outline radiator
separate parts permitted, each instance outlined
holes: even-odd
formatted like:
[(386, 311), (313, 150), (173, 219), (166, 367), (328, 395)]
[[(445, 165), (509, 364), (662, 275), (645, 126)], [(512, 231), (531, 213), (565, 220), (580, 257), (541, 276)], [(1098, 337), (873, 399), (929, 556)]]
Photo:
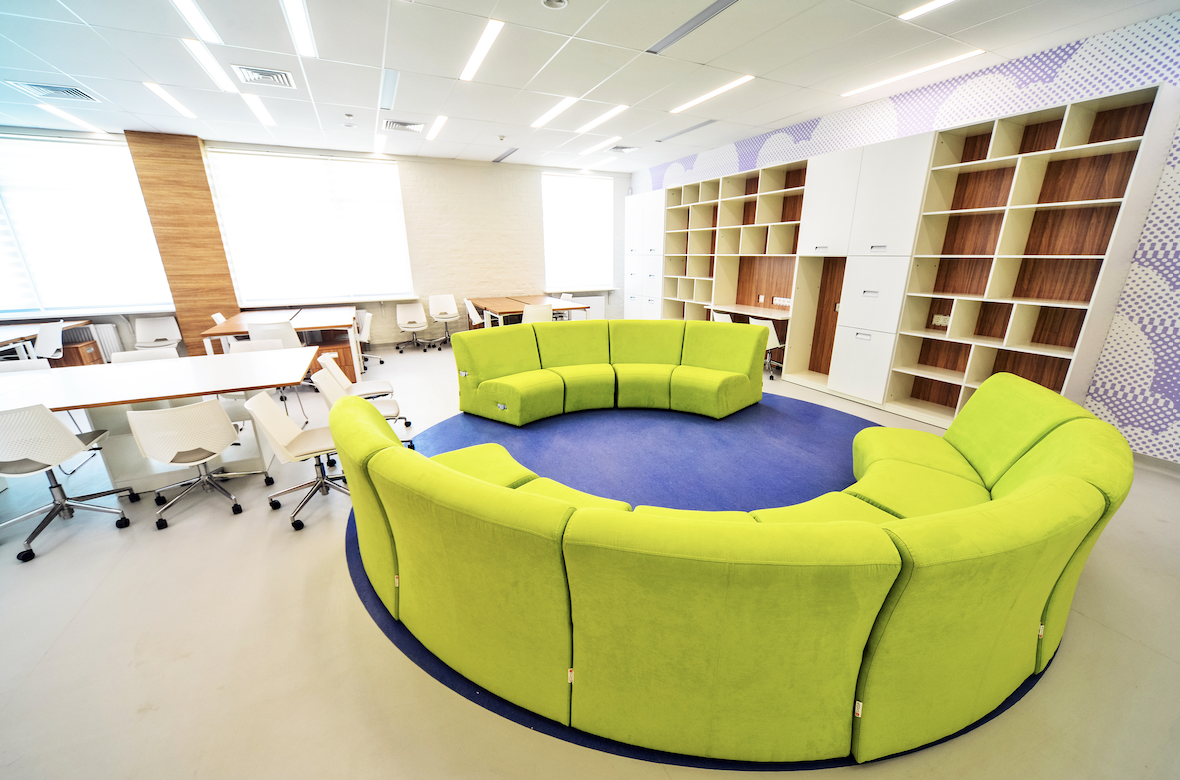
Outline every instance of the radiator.
[[(105, 362), (111, 362), (111, 355), (124, 349), (118, 334), (116, 324), (90, 324), (89, 329), (92, 333), (91, 338), (97, 341), (100, 351)], [(78, 328), (72, 331), (84, 333), (87, 329)], [(63, 334), (72, 332), (66, 331)]]

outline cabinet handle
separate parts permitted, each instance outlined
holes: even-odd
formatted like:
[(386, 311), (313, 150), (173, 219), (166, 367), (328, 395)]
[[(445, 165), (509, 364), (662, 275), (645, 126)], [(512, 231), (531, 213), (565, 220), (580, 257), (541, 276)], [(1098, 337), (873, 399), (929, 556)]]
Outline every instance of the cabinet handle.
[(870, 252), (879, 253), (885, 253), (887, 250), (887, 245), (870, 245)]
[(855, 334), (855, 338), (868, 341), (871, 341), (872, 337), (870, 333), (856, 332)]
[(875, 290), (863, 290), (862, 293), (863, 297), (870, 298), (879, 298), (879, 291)]
[(828, 247), (828, 245), (817, 245), (816, 247), (815, 245), (815, 250), (826, 250)]

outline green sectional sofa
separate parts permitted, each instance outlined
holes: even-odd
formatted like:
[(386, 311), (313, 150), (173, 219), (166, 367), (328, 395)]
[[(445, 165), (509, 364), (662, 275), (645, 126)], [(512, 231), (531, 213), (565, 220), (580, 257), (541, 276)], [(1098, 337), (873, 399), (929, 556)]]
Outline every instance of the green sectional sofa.
[[(331, 428), (352, 492), (360, 553), (367, 574), (383, 603), (433, 654), (478, 685), (541, 716), (596, 735), (657, 750), (745, 761), (804, 761), (852, 756), (861, 763), (932, 743), (983, 718), (1051, 660), (1060, 642), (1078, 578), (1095, 540), (1131, 489), (1130, 448), (1116, 430), (1066, 399), (1016, 376), (998, 373), (980, 386), (944, 436), (890, 428), (867, 428), (853, 444), (854, 485), (801, 504), (746, 512), (709, 512), (637, 506), (573, 490), (521, 467), (500, 445), (484, 444), (428, 458), (403, 447), (380, 414), (363, 398), (346, 398), (331, 409)], [(605, 365), (613, 365), (619, 400), (676, 407), (676, 365), (670, 360), (673, 328), (662, 324), (643, 348), (625, 326), (626, 347), (602, 353), (603, 324), (590, 323), (585, 339), (548, 340), (557, 328), (502, 327), (502, 339), (536, 340), (544, 367), (519, 359), (516, 375), (550, 370), (563, 384), (562, 404), (606, 405)], [(487, 372), (470, 392), (496, 378), (472, 349), (461, 364)], [(707, 385), (710, 375), (689, 373), (687, 397)], [(686, 324), (681, 359), (688, 354), (692, 324)]]
[(690, 412), (720, 419), (761, 400), (762, 375), (768, 332), (764, 326), (696, 321), (599, 320), (524, 324), (455, 333), (451, 339), (459, 377), (461, 411), (521, 426), (541, 418), (584, 409), (642, 407)]

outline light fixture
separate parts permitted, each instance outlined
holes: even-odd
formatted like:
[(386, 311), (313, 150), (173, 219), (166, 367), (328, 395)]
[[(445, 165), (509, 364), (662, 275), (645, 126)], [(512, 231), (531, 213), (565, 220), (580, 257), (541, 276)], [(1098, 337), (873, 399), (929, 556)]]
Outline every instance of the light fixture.
[(745, 83), (755, 78), (749, 74), (738, 79), (678, 107), (669, 112), (673, 114), (679, 113), (685, 110), (708, 100)]
[(399, 81), (399, 72), (395, 70), (385, 69), (383, 72), (381, 90), (379, 104), (379, 108), (386, 110), (392, 110), (396, 96), (396, 92)]
[(533, 128), (538, 128), (542, 127), (578, 101), (578, 98), (566, 97), (549, 111), (536, 120), (531, 126)]
[(489, 19), (484, 31), (479, 40), (459, 78), (463, 81), (471, 81), (482, 63), (504, 25), (505, 22)]
[(911, 10), (903, 14), (899, 15), (899, 19), (907, 21), (918, 17), (956, 1), (954, 0), (932, 0), (932, 1)]
[(38, 103), (38, 107), (93, 133), (108, 134), (99, 128), (76, 117), (69, 113), (51, 105)]
[(625, 105), (619, 105), (579, 128), (576, 132), (580, 134), (587, 132), (626, 110), (629, 107)]
[(263, 104), (261, 100), (257, 95), (242, 92), (241, 96), (260, 123), (266, 126), (275, 126), (276, 123)]
[(203, 13), (193, 0), (173, 0), (173, 4), (183, 17), (193, 31), (201, 40), (219, 45), (223, 42)]
[(440, 115), (436, 119), (426, 137), (426, 141), (434, 141), (441, 129), (449, 117)]
[(143, 82), (144, 86), (150, 90), (163, 100), (179, 113), (187, 118), (196, 119), (196, 115), (158, 84), (149, 82)]
[(942, 61), (887, 79), (841, 94), (841, 97), (847, 97), (895, 82), (951, 64), (982, 54), (984, 50), (976, 50)]
[(658, 54), (707, 22), (738, 1), (736, 0), (717, 0), (648, 49), (647, 53)]
[(659, 139), (656, 139), (655, 143), (660, 143), (665, 142), (671, 139), (698, 129), (713, 123), (718, 120), (710, 119), (685, 129), (676, 132)]
[(564, 9), (567, 5), (567, 0), (542, 0), (542, 4), (547, 8), (555, 10)]
[(492, 161), (494, 163), (498, 163), (502, 162), (509, 156), (519, 150), (518, 148), (514, 147), (505, 151)]
[(318, 58), (318, 54), (313, 36), (308, 12), (304, 0), (282, 0), (282, 5), (295, 46), (298, 54), (305, 57)]
[(238, 88), (203, 43), (192, 39), (182, 39), (182, 43), (187, 47), (192, 55), (222, 91), (235, 93), (239, 92)]
[(387, 136), (380, 134), (375, 134), (374, 139), (373, 154), (383, 154), (386, 143)]
[(579, 153), (579, 156), (584, 156), (598, 151), (612, 145), (621, 140), (622, 136), (615, 136), (597, 144)]

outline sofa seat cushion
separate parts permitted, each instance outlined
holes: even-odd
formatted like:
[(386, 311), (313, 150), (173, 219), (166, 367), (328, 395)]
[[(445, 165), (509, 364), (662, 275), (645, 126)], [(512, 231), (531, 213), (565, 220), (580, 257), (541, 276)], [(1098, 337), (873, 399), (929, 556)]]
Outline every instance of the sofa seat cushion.
[(980, 485), (940, 470), (896, 460), (882, 460), (874, 463), (860, 480), (843, 491), (900, 518), (920, 516), (961, 509), (989, 502), (991, 497), (988, 491)]
[(498, 486), (510, 488), (517, 488), (537, 479), (537, 475), (516, 461), (502, 445), (494, 443), (485, 443), (435, 455), (431, 460), (464, 474)]
[(529, 481), (519, 487), (518, 491), (547, 496), (564, 501), (579, 509), (594, 508), (614, 509), (631, 512), (631, 506), (625, 502), (613, 499), (600, 497), (574, 489), (549, 478), (540, 477)]
[(671, 364), (617, 363), (613, 365), (617, 381), (617, 407), (622, 408), (647, 408), (670, 409), (670, 387), (672, 372), (677, 366)]
[(844, 521), (857, 521), (878, 524), (896, 519), (895, 516), (847, 493), (831, 492), (806, 502), (789, 506), (756, 510), (750, 513), (759, 523), (806, 523)]
[(489, 418), (509, 423), (518, 427), (538, 419), (562, 414), (564, 405), (564, 383), (561, 377), (545, 368), (491, 379), (480, 383), (477, 393), (478, 413)]
[(739, 511), (723, 511), (689, 510), (640, 505), (633, 510), (637, 514), (649, 515), (686, 520), (701, 520), (730, 523), (734, 522), (745, 523), (756, 522), (751, 514)]
[(939, 435), (916, 430), (882, 427), (870, 427), (860, 431), (853, 440), (853, 474), (859, 479), (873, 463), (882, 460), (897, 460), (946, 472), (982, 486), (982, 479), (963, 455)]
[[(560, 376), (565, 385), (564, 398), (564, 412), (570, 412), (589, 409), (613, 408), (615, 403), (615, 371), (609, 363), (595, 363), (593, 364), (560, 366), (547, 369)], [(568, 323), (552, 323), (562, 327)]]
[(743, 374), (721, 370), (681, 365), (672, 372), (670, 384), (670, 401), (672, 410), (694, 413), (720, 419), (761, 400), (761, 385), (754, 387), (749, 377)]

